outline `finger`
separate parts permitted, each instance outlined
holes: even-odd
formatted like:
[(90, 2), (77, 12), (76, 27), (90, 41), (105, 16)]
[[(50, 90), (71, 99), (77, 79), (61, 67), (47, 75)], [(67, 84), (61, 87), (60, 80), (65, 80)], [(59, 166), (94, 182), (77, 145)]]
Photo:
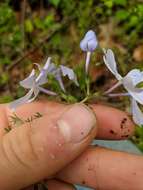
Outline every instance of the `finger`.
[(86, 106), (82, 104), (75, 104), (75, 105), (68, 107), (66, 111), (61, 115), (53, 116), (46, 115), (32, 122), (13, 129), (8, 133), (4, 135), (0, 142), (0, 189), (9, 190), (13, 189), (15, 190), (20, 189), (29, 185), (37, 182), (45, 178), (49, 178), (66, 165), (78, 156), (84, 150), (94, 137), (96, 133), (96, 121), (95, 116), (91, 110)]
[[(114, 108), (96, 104), (94, 105), (90, 105), (94, 111), (97, 117), (98, 129), (96, 138), (103, 139), (125, 139), (133, 135), (134, 131), (134, 127), (135, 128), (133, 123), (127, 114), (127, 113), (124, 112)], [(66, 110), (69, 105), (52, 102), (48, 102), (44, 101), (46, 102), (35, 102), (28, 104), (24, 105), (17, 109), (16, 113), (20, 118), (25, 119), (26, 119), (32, 116), (37, 112), (41, 113), (43, 115), (48, 115), (49, 117), (53, 117), (55, 118), (61, 114)], [(6, 114), (9, 119), (11, 114), (11, 112), (8, 108), (7, 106), (6, 109)], [(5, 121), (2, 117), (1, 122), (2, 124), (3, 122), (2, 121), (6, 122), (6, 118)], [(5, 133), (5, 131), (0, 130), (0, 133)]]
[(124, 112), (120, 110), (111, 107), (103, 106), (105, 105), (100, 105), (94, 104), (96, 105), (90, 105), (93, 109), (97, 117), (98, 128), (97, 137), (95, 138), (102, 139), (113, 139), (115, 140), (126, 139), (130, 137), (134, 134), (135, 126), (127, 114), (127, 113)]
[(76, 189), (73, 185), (57, 180), (48, 180), (47, 183), (48, 190), (75, 190)]
[(58, 174), (59, 179), (63, 180), (67, 182), (72, 183), (83, 185), (93, 188), (96, 188), (102, 190), (110, 190), (114, 189), (119, 190), (126, 190), (128, 189), (133, 190), (137, 189), (138, 190), (142, 190), (143, 188), (143, 157), (141, 156), (128, 154), (128, 153), (121, 152), (117, 152), (112, 150), (96, 147), (97, 148), (89, 147), (81, 156), (70, 164), (62, 171)]

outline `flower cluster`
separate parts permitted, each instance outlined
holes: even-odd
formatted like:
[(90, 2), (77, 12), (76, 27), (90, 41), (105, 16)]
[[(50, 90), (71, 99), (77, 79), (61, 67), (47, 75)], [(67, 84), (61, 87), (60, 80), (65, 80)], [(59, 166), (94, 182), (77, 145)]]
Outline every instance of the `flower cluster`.
[[(110, 49), (103, 49), (103, 54), (104, 52), (103, 58), (104, 62), (107, 67), (112, 73), (116, 78), (118, 81), (115, 85), (105, 92), (105, 94), (113, 97), (120, 96), (129, 96), (129, 97), (131, 100), (131, 110), (133, 117), (134, 122), (138, 125), (140, 126), (143, 125), (143, 114), (140, 109), (138, 105), (138, 103), (142, 105), (143, 105), (143, 88), (139, 88), (137, 87), (139, 83), (143, 82), (143, 72), (137, 69), (134, 69), (129, 72), (126, 76), (122, 77), (119, 73), (117, 69), (117, 65), (116, 63), (114, 54), (112, 50)], [(93, 52), (96, 48), (98, 44), (96, 36), (94, 32), (90, 30), (91, 31), (88, 31), (83, 39), (80, 44), (80, 46), (82, 50), (87, 52), (86, 67), (86, 72), (88, 72), (88, 70), (90, 59), (91, 52)], [(120, 86), (120, 85), (124, 85), (123, 86), (127, 92), (127, 93), (110, 94), (116, 88)]]
[[(139, 104), (143, 105), (143, 88), (139, 88), (138, 86), (142, 81), (143, 83), (143, 72), (138, 69), (134, 69), (129, 72), (124, 76), (121, 76), (118, 72), (114, 54), (112, 50), (110, 49), (103, 49), (103, 58), (104, 62), (107, 67), (112, 73), (114, 75), (118, 82), (108, 90), (104, 93), (104, 95), (113, 96), (111, 97), (122, 96), (127, 96), (130, 98), (131, 102), (131, 108), (134, 122), (139, 126), (143, 125), (143, 114), (140, 109), (138, 104)], [(26, 89), (29, 89), (28, 93), (23, 97), (9, 104), (11, 109), (15, 109), (19, 106), (26, 103), (31, 102), (38, 96), (39, 92), (43, 92), (49, 95), (57, 95), (57, 93), (46, 89), (41, 86), (48, 83), (48, 77), (49, 75), (53, 75), (55, 79), (56, 80), (57, 80), (60, 86), (64, 93), (66, 91), (64, 85), (62, 78), (62, 77), (66, 76), (78, 86), (79, 86), (76, 75), (73, 70), (63, 65), (57, 66), (53, 63), (52, 62), (50, 56), (42, 69), (39, 64), (36, 64), (39, 70), (39, 74), (37, 76), (35, 70), (33, 69), (31, 73), (27, 78), (20, 82), (20, 85)], [(98, 46), (98, 41), (96, 35), (94, 31), (90, 30), (86, 34), (80, 43), (80, 47), (86, 54), (85, 73), (88, 77), (88, 73), (91, 55)], [(127, 92), (125, 93), (111, 93), (114, 89), (120, 86), (120, 85), (124, 85), (123, 86)]]
[(24, 96), (10, 103), (9, 107), (11, 108), (9, 109), (15, 110), (17, 107), (22, 105), (28, 103), (32, 102), (38, 95), (41, 92), (45, 93), (49, 95), (56, 95), (58, 94), (54, 92), (46, 89), (41, 86), (48, 83), (48, 75), (53, 75), (54, 77), (58, 82), (61, 88), (64, 92), (66, 91), (64, 85), (62, 78), (62, 76), (66, 76), (78, 86), (78, 83), (76, 75), (73, 70), (65, 66), (61, 65), (59, 67), (55, 65), (55, 64), (51, 62), (51, 58), (49, 57), (45, 64), (43, 68), (41, 68), (39, 64), (35, 64), (38, 66), (39, 72), (38, 77), (36, 74), (35, 70), (33, 69), (31, 73), (27, 78), (22, 81), (20, 81), (20, 86), (21, 86), (26, 89), (29, 89), (28, 93)]
[[(117, 66), (114, 55), (113, 51), (110, 49), (106, 50), (108, 51), (104, 50), (104, 57), (103, 55), (104, 62), (105, 64), (112, 73), (115, 76), (118, 81), (114, 86), (107, 91), (106, 90), (105, 94), (109, 94), (109, 96), (129, 96), (131, 100), (131, 109), (133, 117), (134, 122), (139, 125), (143, 125), (143, 114), (140, 109), (138, 105), (138, 103), (142, 105), (143, 105), (143, 88), (139, 88), (137, 87), (142, 81), (143, 83), (143, 72), (138, 69), (134, 69), (129, 72), (123, 77), (118, 73)], [(123, 86), (127, 92), (128, 93), (125, 93), (111, 94), (112, 91), (120, 85), (124, 85)]]

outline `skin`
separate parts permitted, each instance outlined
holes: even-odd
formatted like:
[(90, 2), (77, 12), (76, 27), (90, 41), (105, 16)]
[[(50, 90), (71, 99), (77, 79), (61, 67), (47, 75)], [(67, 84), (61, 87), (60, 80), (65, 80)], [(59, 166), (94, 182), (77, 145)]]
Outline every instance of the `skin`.
[[(76, 110), (73, 111), (73, 105), (67, 105), (54, 102), (36, 102), (22, 106), (16, 110), (16, 114), (23, 119), (27, 119), (30, 115), (34, 115), (36, 112), (40, 112), (43, 116), (43, 117), (33, 121), (31, 124), (25, 124), (19, 127), (14, 127), (8, 134), (4, 129), (10, 124), (10, 115), (12, 114), (7, 105), (0, 105), (0, 121), (1, 125), (0, 132), (0, 189), (7, 190), (15, 190), (24, 188), (43, 179), (47, 179), (47, 184), (49, 189), (59, 189), (70, 190), (75, 188), (71, 184), (75, 183), (103, 190), (112, 190), (143, 189), (143, 184), (142, 180), (143, 174), (143, 159), (141, 156), (133, 155), (127, 153), (114, 151), (111, 150), (93, 146), (89, 146), (90, 143), (95, 137), (99, 139), (125, 139), (134, 134), (134, 125), (126, 113), (119, 110), (101, 105), (89, 105), (90, 109), (81, 104), (76, 105)], [(66, 118), (69, 123), (74, 127), (72, 131), (72, 136), (69, 136), (69, 131), (66, 130), (66, 133), (61, 131), (63, 128), (57, 128), (58, 121), (63, 124), (60, 119)], [(87, 120), (91, 126), (89, 132), (87, 129)], [(80, 121), (76, 119), (80, 117)], [(85, 138), (81, 138), (83, 134)]]

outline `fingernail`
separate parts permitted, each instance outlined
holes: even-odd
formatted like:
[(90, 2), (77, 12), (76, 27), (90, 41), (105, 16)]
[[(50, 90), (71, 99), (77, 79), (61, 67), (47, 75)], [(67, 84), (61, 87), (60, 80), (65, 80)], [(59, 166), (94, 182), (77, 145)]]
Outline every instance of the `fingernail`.
[(58, 126), (60, 131), (64, 137), (67, 143), (68, 142), (77, 143), (82, 141), (83, 140), (84, 140), (93, 128), (94, 127), (96, 127), (96, 121), (95, 114), (86, 106), (82, 104), (75, 104), (75, 105), (71, 107), (68, 111), (65, 112), (59, 120), (58, 119), (57, 126)]

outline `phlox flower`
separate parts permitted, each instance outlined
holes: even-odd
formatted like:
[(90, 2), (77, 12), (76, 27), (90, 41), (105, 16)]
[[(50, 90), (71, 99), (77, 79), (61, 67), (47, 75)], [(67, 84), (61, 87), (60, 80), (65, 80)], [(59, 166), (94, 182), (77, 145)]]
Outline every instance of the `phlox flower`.
[(95, 50), (98, 45), (98, 43), (95, 32), (91, 30), (89, 30), (85, 35), (81, 42), (80, 43), (80, 47), (83, 51), (87, 52), (86, 60), (85, 69), (87, 75), (89, 67), (89, 66), (91, 55), (91, 53)]
[(51, 62), (51, 58), (49, 57), (45, 64), (43, 68), (41, 68), (41, 66), (39, 64), (35, 63), (37, 66), (40, 72), (38, 76), (36, 74), (35, 69), (33, 69), (29, 76), (23, 80), (19, 83), (22, 87), (29, 90), (27, 94), (24, 96), (14, 101), (9, 104), (10, 109), (15, 110), (17, 107), (22, 105), (23, 104), (29, 103), (33, 101), (37, 97), (40, 92), (43, 92), (49, 95), (56, 95), (58, 94), (54, 92), (46, 89), (41, 86), (45, 84), (48, 82), (48, 74), (53, 75), (58, 82), (62, 90), (65, 92), (65, 88), (62, 80), (62, 76), (66, 76), (77, 85), (78, 85), (78, 83), (76, 75), (73, 70), (65, 66), (61, 65), (58, 67), (53, 63)]
[[(116, 78), (118, 81), (115, 85), (105, 92), (105, 94), (109, 94), (109, 96), (130, 96), (131, 98), (131, 108), (133, 116), (134, 121), (139, 125), (143, 124), (143, 117), (141, 119), (141, 115), (143, 116), (143, 115), (137, 103), (139, 103), (143, 105), (143, 90), (142, 88), (138, 88), (137, 85), (142, 82), (143, 82), (143, 72), (142, 72), (138, 69), (134, 69), (129, 72), (123, 77), (118, 73), (117, 66), (114, 55), (113, 51), (110, 49), (106, 50), (104, 50), (104, 54), (103, 59), (105, 64), (112, 73)], [(128, 93), (125, 93), (111, 94), (112, 91), (120, 85), (123, 85), (127, 92)]]
[(28, 77), (21, 81), (20, 81), (19, 85), (26, 89), (29, 89), (28, 93), (24, 96), (10, 103), (9, 107), (13, 110), (14, 110), (19, 106), (23, 104), (25, 104), (33, 101), (38, 95), (40, 91), (41, 91), (49, 95), (56, 95), (56, 93), (46, 89), (42, 87), (41, 86), (47, 83), (47, 72), (48, 66), (50, 63), (51, 59), (49, 57), (48, 60), (46, 63), (38, 76), (37, 77), (34, 68)]
[(65, 77), (67, 76), (69, 80), (73, 81), (78, 87), (79, 85), (77, 79), (77, 77), (73, 70), (66, 66), (60, 65), (60, 66), (56, 68), (56, 67), (54, 64), (55, 69), (51, 72), (55, 78), (58, 82), (61, 88), (65, 93), (66, 91), (63, 83), (62, 76)]

